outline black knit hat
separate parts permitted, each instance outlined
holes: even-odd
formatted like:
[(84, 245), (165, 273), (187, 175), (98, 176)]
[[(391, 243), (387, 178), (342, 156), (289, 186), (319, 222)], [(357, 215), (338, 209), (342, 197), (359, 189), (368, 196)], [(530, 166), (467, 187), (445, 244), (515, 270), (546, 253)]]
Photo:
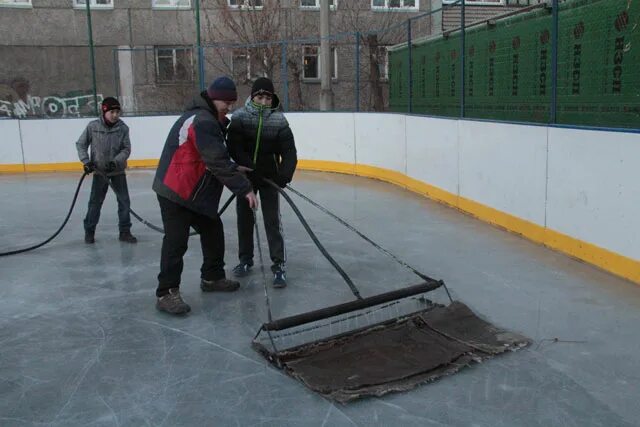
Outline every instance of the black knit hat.
[(236, 87), (234, 83), (229, 77), (224, 76), (218, 78), (212, 82), (207, 91), (209, 98), (213, 100), (230, 101), (237, 101), (237, 92)]
[(121, 106), (119, 102), (116, 98), (112, 97), (107, 97), (102, 101), (101, 108), (103, 116), (106, 112), (113, 110), (121, 110)]
[(251, 90), (251, 98), (259, 94), (267, 94), (273, 96), (275, 92), (274, 90), (274, 86), (272, 82), (269, 78), (263, 77), (259, 77), (253, 84)]

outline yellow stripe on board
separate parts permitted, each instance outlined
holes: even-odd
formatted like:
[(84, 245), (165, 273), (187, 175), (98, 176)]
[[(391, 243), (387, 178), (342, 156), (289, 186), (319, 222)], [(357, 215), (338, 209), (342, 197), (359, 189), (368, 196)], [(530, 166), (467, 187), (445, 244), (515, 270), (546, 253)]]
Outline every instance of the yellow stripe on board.
[(25, 166), (22, 164), (3, 164), (1, 165), (0, 166), (0, 173), (21, 173), (25, 172)]
[(158, 167), (159, 159), (144, 159), (142, 160), (128, 160), (128, 167), (131, 168), (154, 168)]
[[(495, 209), (477, 202), (462, 197), (412, 178), (398, 172), (378, 167), (331, 161), (309, 160), (301, 160), (297, 163), (299, 169), (341, 173), (367, 177), (389, 182), (460, 210), (481, 220), (521, 235), (528, 239), (599, 267), (614, 274), (640, 284), (640, 261), (616, 253)], [(33, 164), (10, 164), (0, 165), (0, 173), (82, 171), (80, 162), (69, 162), (67, 163)], [(150, 168), (158, 166), (158, 159), (144, 159), (128, 161), (130, 168)]]
[[(35, 172), (66, 172), (71, 171), (78, 172), (82, 172), (82, 165), (79, 161), (77, 162), (49, 163), (40, 163), (21, 165), (23, 164), (0, 164), (0, 173), (12, 173)], [(157, 167), (159, 160), (157, 159), (144, 159), (140, 160), (128, 160), (128, 168), (153, 168)]]
[(353, 165), (345, 163), (317, 161), (300, 161), (298, 166), (302, 169), (344, 173), (373, 178), (392, 183), (437, 201), (456, 208), (479, 219), (525, 237), (530, 240), (594, 265), (636, 283), (640, 285), (640, 261), (627, 257), (522, 219), (474, 201), (461, 197), (425, 183), (408, 177), (401, 173), (382, 168), (363, 165)]

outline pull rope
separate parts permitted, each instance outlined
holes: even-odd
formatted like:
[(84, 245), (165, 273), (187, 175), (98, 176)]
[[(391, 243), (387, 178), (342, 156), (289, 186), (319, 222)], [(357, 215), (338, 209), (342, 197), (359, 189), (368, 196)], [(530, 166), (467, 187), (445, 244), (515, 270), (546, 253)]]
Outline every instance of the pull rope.
[(359, 290), (348, 275), (328, 252), (320, 242), (308, 224), (295, 204), (283, 189), (282, 189), (276, 184), (268, 178), (264, 178), (263, 180), (277, 190), (289, 204), (316, 246), (317, 246), (320, 251), (346, 282), (354, 296), (358, 299), (362, 299), (362, 297)]
[(445, 290), (450, 301), (452, 302), (453, 300), (447, 287), (443, 281), (438, 281), (415, 269), (415, 268), (408, 264), (386, 249), (382, 247), (344, 220), (333, 213), (324, 207), (290, 186), (286, 186), (290, 191), (331, 217), (352, 231), (383, 253), (391, 258), (399, 264), (411, 271), (426, 282), (429, 283), (441, 283)]

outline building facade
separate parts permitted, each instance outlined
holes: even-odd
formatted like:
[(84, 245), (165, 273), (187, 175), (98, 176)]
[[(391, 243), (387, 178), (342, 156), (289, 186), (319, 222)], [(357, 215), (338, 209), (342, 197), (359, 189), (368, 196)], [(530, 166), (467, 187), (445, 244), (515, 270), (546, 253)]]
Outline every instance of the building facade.
[[(0, 0), (0, 117), (75, 117), (95, 114), (95, 102), (107, 96), (119, 96), (128, 114), (178, 113), (191, 97), (218, 75), (230, 75), (237, 81), (241, 98), (248, 95), (252, 81), (259, 76), (268, 76), (274, 80), (284, 108), (291, 111), (319, 109), (320, 87), (320, 0), (91, 0), (87, 9), (86, 0)], [(409, 36), (417, 38), (439, 33), (443, 28), (442, 0), (330, 0), (330, 26), (332, 54), (332, 86), (335, 110), (384, 111), (388, 106), (388, 64), (387, 47), (407, 40)]]

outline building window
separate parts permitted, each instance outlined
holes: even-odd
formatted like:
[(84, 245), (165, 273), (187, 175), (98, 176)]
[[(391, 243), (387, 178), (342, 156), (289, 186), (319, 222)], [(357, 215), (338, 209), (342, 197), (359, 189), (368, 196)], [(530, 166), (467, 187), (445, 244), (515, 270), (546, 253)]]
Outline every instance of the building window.
[(152, 0), (152, 8), (159, 9), (190, 9), (191, 5), (190, 0)]
[(157, 47), (155, 50), (156, 74), (156, 81), (159, 83), (171, 83), (192, 82), (194, 79), (194, 65), (193, 56), (191, 48), (185, 48)]
[[(300, 8), (303, 9), (319, 9), (321, 0), (300, 0)], [(336, 10), (337, 0), (329, 0), (329, 6), (331, 10)]]
[[(320, 50), (319, 46), (303, 46), (303, 79), (320, 79), (320, 58), (319, 54)], [(334, 47), (331, 48), (332, 53), (331, 58), (332, 79), (337, 79), (338, 75), (337, 70), (338, 70), (337, 57), (337, 49)]]
[[(476, 5), (504, 5), (506, 0), (464, 0), (465, 4)], [(456, 5), (460, 5), (460, 0), (442, 0), (442, 4), (451, 4), (456, 3)], [(516, 5), (520, 5), (520, 0), (514, 0), (510, 1)], [(530, 0), (523, 0), (522, 5), (528, 5), (530, 2)], [(540, 1), (535, 1), (531, 3), (540, 3)]]
[(381, 81), (387, 81), (389, 74), (389, 64), (388, 59), (389, 59), (387, 46), (378, 46), (376, 54), (378, 67), (379, 75)]
[(228, 0), (228, 5), (233, 8), (252, 9), (262, 9), (264, 5), (264, 0)]
[(371, 5), (372, 9), (376, 10), (385, 9), (397, 9), (414, 11), (419, 9), (419, 0), (372, 0)]
[(32, 5), (31, 0), (0, 0), (0, 7), (32, 7)]
[[(113, 9), (113, 0), (90, 0), (89, 4), (91, 9)], [(85, 9), (86, 7), (86, 0), (73, 0), (73, 4), (74, 8)]]
[(239, 80), (241, 79), (252, 80), (259, 77), (264, 77), (268, 76), (264, 72), (267, 65), (267, 57), (263, 52), (262, 56), (259, 51), (253, 51), (250, 49), (233, 49), (232, 69), (234, 77)]

